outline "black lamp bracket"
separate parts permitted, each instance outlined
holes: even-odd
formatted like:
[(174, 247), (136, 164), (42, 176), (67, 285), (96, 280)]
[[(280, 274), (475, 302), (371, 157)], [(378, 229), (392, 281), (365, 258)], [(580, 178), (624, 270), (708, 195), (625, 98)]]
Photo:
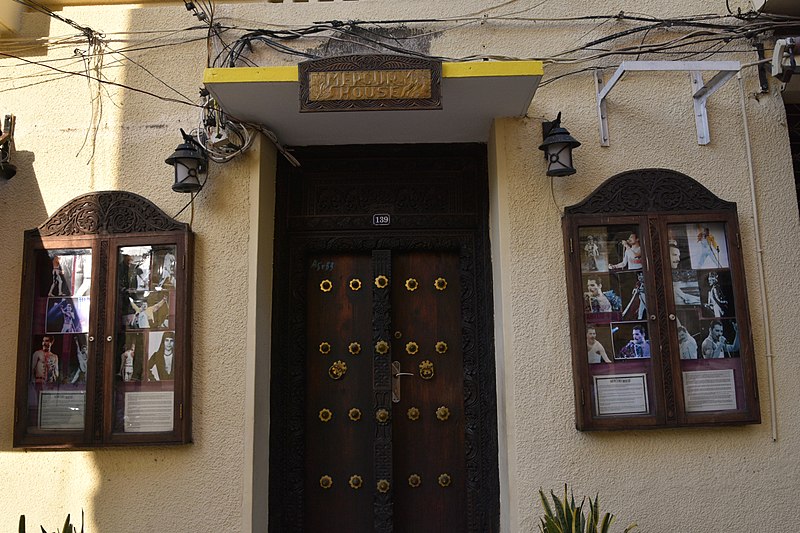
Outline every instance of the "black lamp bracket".
[(9, 114), (5, 115), (3, 127), (2, 134), (0, 134), (0, 145), (4, 145), (12, 140), (13, 140), (13, 136), (15, 124), (15, 115)]
[(15, 123), (15, 115), (9, 114), (5, 115), (2, 133), (0, 136), (0, 163), (8, 161), (10, 152), (11, 144), (13, 141), (13, 135)]
[(550, 133), (552, 131), (556, 128), (560, 127), (561, 117), (561, 112), (559, 112), (555, 120), (551, 121), (546, 121), (542, 122), (542, 127), (543, 139), (546, 139)]
[(206, 147), (195, 139), (191, 134), (187, 134), (183, 128), (180, 129), (181, 134), (185, 143), (192, 146), (195, 146), (199, 151), (205, 155), (207, 155), (207, 151)]

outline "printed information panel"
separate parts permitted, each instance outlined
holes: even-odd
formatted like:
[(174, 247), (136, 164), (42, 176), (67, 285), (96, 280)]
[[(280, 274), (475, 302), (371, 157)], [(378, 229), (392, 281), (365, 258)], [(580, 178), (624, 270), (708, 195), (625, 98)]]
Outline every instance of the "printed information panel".
[(737, 409), (736, 400), (736, 390), (733, 369), (723, 369), (721, 370), (686, 371), (683, 374), (684, 394), (687, 412), (695, 412), (729, 410)]
[(649, 412), (646, 378), (646, 374), (625, 374), (606, 376), (594, 376), (595, 402), (598, 415), (635, 414), (645, 414)]
[(54, 430), (82, 430), (84, 426), (85, 402), (85, 391), (68, 392), (50, 391), (41, 391), (39, 398), (39, 428)]
[(173, 430), (174, 420), (174, 394), (171, 390), (162, 392), (130, 392), (125, 394), (125, 409), (124, 416), (126, 432), (168, 432)]

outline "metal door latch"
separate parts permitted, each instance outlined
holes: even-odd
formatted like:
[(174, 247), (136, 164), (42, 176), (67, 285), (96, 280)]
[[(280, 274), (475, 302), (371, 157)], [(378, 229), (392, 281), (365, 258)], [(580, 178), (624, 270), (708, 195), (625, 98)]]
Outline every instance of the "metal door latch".
[(400, 361), (392, 361), (392, 400), (394, 404), (400, 402), (400, 378), (403, 376), (414, 376), (414, 374), (400, 371)]

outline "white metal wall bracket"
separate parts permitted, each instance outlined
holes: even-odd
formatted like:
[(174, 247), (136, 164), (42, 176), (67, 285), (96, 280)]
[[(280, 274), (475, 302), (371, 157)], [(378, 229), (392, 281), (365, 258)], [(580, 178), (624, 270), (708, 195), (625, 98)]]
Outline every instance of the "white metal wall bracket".
[[(690, 75), (698, 144), (703, 145), (709, 144), (710, 138), (706, 106), (706, 100), (738, 72), (741, 67), (740, 62), (736, 61), (624, 61), (616, 70), (608, 82), (604, 84), (602, 70), (595, 70), (597, 108), (600, 125), (600, 146), (610, 146), (610, 141), (607, 118), (606, 98), (611, 90), (626, 72), (637, 71), (687, 71)], [(704, 82), (702, 71), (715, 71), (716, 73), (708, 82)]]

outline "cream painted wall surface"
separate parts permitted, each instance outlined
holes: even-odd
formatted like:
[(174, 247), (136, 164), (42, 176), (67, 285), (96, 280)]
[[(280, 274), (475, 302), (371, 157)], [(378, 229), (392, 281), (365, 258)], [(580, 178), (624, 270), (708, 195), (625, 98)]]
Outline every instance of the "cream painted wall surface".
[[(505, 422), (503, 531), (535, 532), (540, 508), (536, 491), (572, 484), (578, 494), (599, 492), (603, 506), (619, 515), (618, 525), (636, 521), (645, 532), (795, 532), (794, 491), (800, 484), (800, 426), (797, 358), (793, 354), (800, 290), (796, 281), (800, 252), (799, 223), (782, 101), (774, 79), (767, 94), (759, 94), (754, 69), (743, 71), (751, 133), (776, 376), (778, 441), (771, 442), (763, 324), (744, 138), (737, 81), (732, 80), (708, 101), (712, 144), (697, 146), (687, 74), (643, 73), (628, 75), (609, 97), (610, 147), (599, 147), (593, 75), (582, 68), (615, 65), (619, 56), (569, 64), (546, 64), (544, 81), (571, 74), (540, 87), (525, 118), (498, 120), (496, 130), (493, 210), (499, 234), (494, 245), (496, 276), (504, 282), (496, 303), (504, 311), (496, 332), (504, 341), (498, 354), (505, 382), (502, 418)], [(248, 328), (248, 276), (253, 268), (272, 268), (253, 257), (249, 180), (258, 163), (254, 154), (224, 166), (214, 166), (208, 185), (196, 200), (193, 222), (196, 244), (193, 331), (194, 444), (180, 447), (127, 448), (77, 452), (26, 452), (10, 448), (23, 229), (35, 227), (67, 200), (91, 190), (122, 189), (145, 195), (171, 215), (180, 211), (188, 197), (170, 192), (171, 170), (162, 162), (179, 141), (177, 127), (195, 128), (198, 109), (107, 84), (101, 91), (87, 79), (27, 64), (31, 60), (65, 70), (83, 71), (83, 60), (71, 52), (87, 45), (78, 38), (65, 44), (27, 48), (16, 41), (0, 41), (0, 50), (20, 58), (0, 56), (0, 112), (17, 114), (14, 161), (19, 175), (0, 186), (0, 241), (6, 246), (0, 290), (0, 467), (3, 473), (0, 530), (13, 531), (20, 513), (49, 528), (85, 508), (89, 532), (186, 531), (199, 527), (232, 532), (250, 530), (249, 486), (252, 459), (243, 442), (254, 417), (268, 423), (268, 413), (246, 396), (247, 369), (270, 354), (246, 344), (258, 322)], [(623, 170), (664, 166), (690, 175), (720, 197), (738, 203), (764, 423), (756, 426), (707, 429), (580, 433), (575, 430), (560, 209), (581, 200), (606, 179)], [(305, 26), (320, 20), (370, 20), (469, 17), (440, 23), (388, 24), (387, 31), (418, 33), (407, 46), (451, 59), (483, 54), (516, 58), (547, 58), (633, 26), (623, 20), (540, 20), (624, 12), (670, 17), (727, 12), (725, 3), (698, 0), (590, 2), (522, 0), (512, 1), (339, 1), (227, 4), (215, 6), (219, 23), (251, 27)], [(110, 48), (125, 49), (136, 64), (108, 52), (99, 71), (106, 79), (181, 101), (195, 102), (207, 54), (202, 26), (177, 5), (66, 8), (58, 14), (104, 34)], [(553, 180), (553, 195), (539, 150), (542, 119), (552, 119), (561, 110), (567, 127), (584, 144), (575, 153), (577, 175)], [(29, 12), (21, 38), (61, 38), (78, 33), (64, 23)], [(330, 55), (350, 49), (340, 38), (316, 37), (291, 43), (299, 48)], [(751, 62), (757, 57), (742, 42), (711, 58)], [(253, 57), (262, 65), (295, 64), (297, 58), (256, 49)], [(687, 28), (652, 29), (647, 38), (663, 42), (685, 34)], [(265, 487), (253, 487), (252, 507), (266, 506)], [(645, 37), (639, 32), (622, 43), (637, 44)], [(730, 1), (733, 10), (747, 2)]]
[[(199, 114), (196, 106), (164, 101), (108, 84), (100, 88), (88, 79), (30, 66), (27, 61), (41, 62), (57, 69), (84, 72), (84, 59), (73, 56), (73, 49), (86, 50), (86, 40), (65, 38), (78, 32), (64, 23), (28, 13), (26, 35), (66, 40), (65, 44), (21, 50), (14, 42), (0, 47), (22, 59), (0, 59), (3, 68), (0, 109), (17, 116), (14, 162), (19, 169), (17, 176), (0, 186), (0, 237), (7, 250), (3, 263), (9, 270), (0, 283), (1, 309), (0, 385), (0, 467), (3, 491), (0, 495), (0, 530), (15, 531), (20, 513), (27, 515), (29, 531), (41, 524), (53, 532), (70, 512), (74, 518), (85, 509), (88, 532), (186, 531), (206, 523), (218, 530), (241, 531), (244, 472), (244, 401), (247, 291), (248, 195), (248, 157), (215, 170), (206, 188), (197, 198), (192, 226), (196, 236), (192, 326), (194, 443), (188, 446), (127, 448), (74, 452), (28, 452), (12, 449), (13, 396), (23, 229), (36, 227), (69, 199), (89, 191), (123, 189), (146, 196), (171, 216), (178, 212), (190, 197), (171, 192), (172, 171), (163, 161), (180, 141), (179, 128), (195, 128)], [(194, 103), (205, 62), (205, 47), (199, 42), (129, 53), (144, 69), (108, 51), (131, 46), (127, 39), (138, 32), (172, 30), (192, 25), (181, 6), (141, 9), (115, 7), (66, 9), (58, 14), (104, 33), (109, 42), (101, 69), (92, 70), (94, 57), (87, 57), (90, 75), (183, 101), (167, 85), (188, 96), (187, 103)], [(150, 33), (136, 44), (147, 46), (190, 40), (184, 32), (177, 38)], [(189, 209), (178, 218), (191, 221)], [(202, 30), (187, 35), (203, 36)]]

